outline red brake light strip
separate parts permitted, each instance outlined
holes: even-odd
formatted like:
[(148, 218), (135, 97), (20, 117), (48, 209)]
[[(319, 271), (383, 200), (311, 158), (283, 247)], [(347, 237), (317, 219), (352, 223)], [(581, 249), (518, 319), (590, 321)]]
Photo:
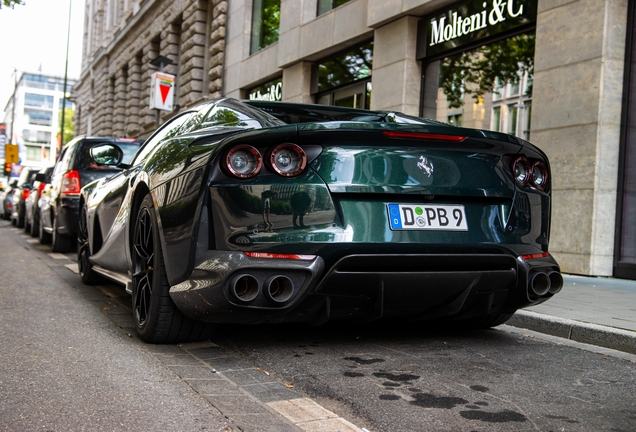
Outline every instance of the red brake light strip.
[(543, 258), (548, 257), (548, 252), (542, 252), (544, 253), (530, 254), (526, 255), (522, 255), (522, 258), (527, 260), (528, 259), (532, 259)]
[(456, 142), (460, 142), (464, 141), (468, 137), (464, 136), (460, 136), (428, 133), (410, 132), (387, 131), (383, 131), (383, 135), (392, 138), (422, 139), (427, 140), (436, 140)]
[(244, 252), (245, 255), (252, 258), (267, 258), (282, 259), (305, 260), (313, 260), (317, 256), (311, 255), (287, 254), (266, 253), (252, 252)]

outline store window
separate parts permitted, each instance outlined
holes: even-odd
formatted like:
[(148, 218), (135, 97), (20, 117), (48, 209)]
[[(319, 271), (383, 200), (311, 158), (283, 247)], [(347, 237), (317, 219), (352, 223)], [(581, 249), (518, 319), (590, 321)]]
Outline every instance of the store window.
[(512, 134), (527, 139), (531, 136), (530, 120), (534, 64), (537, 0), (509, 0), (505, 2), (485, 2), (481, 0), (469, 0), (452, 6), (420, 21), (418, 27), (417, 59), (422, 61), (423, 77), (423, 89), (420, 112), (421, 116), (457, 125), (461, 115), (462, 126), (471, 128), (486, 129)]
[(318, 0), (318, 15), (324, 14), (325, 13), (329, 11), (350, 1), (351, 0)]
[(253, 6), (251, 44), (251, 48), (250, 53), (252, 54), (278, 41), (279, 36), (280, 12), (281, 0), (254, 0)]
[(451, 120), (461, 115), (465, 127), (493, 130), (511, 134), (526, 139), (530, 139), (530, 110), (532, 94), (532, 79), (534, 68), (534, 60), (535, 32), (529, 32), (485, 45), (472, 50), (449, 56), (428, 63), (425, 70), (425, 83), (423, 111), (424, 117), (454, 124)]
[(369, 109), (372, 89), (371, 80), (373, 53), (373, 41), (349, 50), (328, 60), (318, 63), (316, 69), (316, 101), (320, 104)]

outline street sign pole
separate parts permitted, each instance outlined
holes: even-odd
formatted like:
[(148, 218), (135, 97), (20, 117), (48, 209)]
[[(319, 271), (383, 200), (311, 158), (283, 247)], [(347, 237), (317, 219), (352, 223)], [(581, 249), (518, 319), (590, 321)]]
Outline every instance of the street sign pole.
[[(164, 72), (164, 67), (169, 65), (174, 62), (169, 58), (161, 55), (150, 61), (150, 64), (158, 68), (159, 72)], [(155, 129), (159, 128), (161, 122), (160, 113), (161, 109), (156, 108), (156, 114)]]

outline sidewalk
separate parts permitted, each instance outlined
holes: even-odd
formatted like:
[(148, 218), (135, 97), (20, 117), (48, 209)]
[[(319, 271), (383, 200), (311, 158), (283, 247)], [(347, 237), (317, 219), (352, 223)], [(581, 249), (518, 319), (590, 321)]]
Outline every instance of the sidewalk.
[(564, 286), (561, 292), (543, 304), (519, 311), (506, 324), (577, 341), (636, 354), (636, 281), (607, 278), (564, 275)]

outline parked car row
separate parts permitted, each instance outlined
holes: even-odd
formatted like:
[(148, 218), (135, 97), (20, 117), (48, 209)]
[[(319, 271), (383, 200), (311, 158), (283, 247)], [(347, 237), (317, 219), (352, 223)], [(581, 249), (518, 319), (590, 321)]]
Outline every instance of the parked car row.
[(139, 148), (141, 141), (130, 139), (120, 139), (105, 137), (78, 137), (67, 144), (63, 149), (55, 165), (39, 169), (24, 167), (18, 179), (11, 180), (8, 186), (0, 195), (2, 218), (11, 221), (13, 225), (23, 229), (33, 237), (38, 237), (42, 244), (51, 244), (54, 252), (68, 252), (76, 248), (79, 216), (79, 199), (81, 187), (93, 181), (119, 173), (123, 168), (95, 164), (90, 157), (91, 148), (108, 143), (117, 145), (122, 151), (123, 160), (130, 160)]

